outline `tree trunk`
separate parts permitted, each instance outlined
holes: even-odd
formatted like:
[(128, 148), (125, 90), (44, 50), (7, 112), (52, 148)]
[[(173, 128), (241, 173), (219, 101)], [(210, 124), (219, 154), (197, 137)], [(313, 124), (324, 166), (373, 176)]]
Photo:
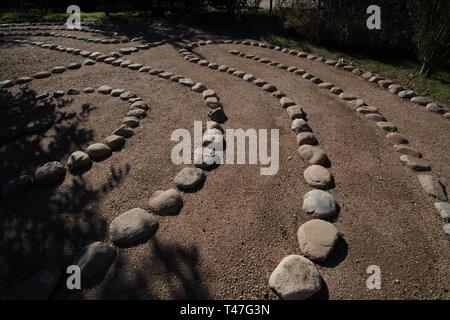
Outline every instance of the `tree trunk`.
[(272, 13), (273, 4), (273, 0), (270, 0), (270, 6), (269, 13)]
[(240, 23), (242, 22), (241, 17), (241, 11), (240, 0), (236, 0), (235, 3), (235, 16), (236, 22)]

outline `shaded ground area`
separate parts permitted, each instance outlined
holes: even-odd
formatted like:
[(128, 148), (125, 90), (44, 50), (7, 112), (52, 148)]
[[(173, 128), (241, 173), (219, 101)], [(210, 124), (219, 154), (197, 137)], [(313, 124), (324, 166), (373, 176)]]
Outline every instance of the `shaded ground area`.
[[(275, 85), (304, 108), (314, 132), (330, 159), (336, 187), (330, 191), (342, 209), (333, 222), (343, 235), (332, 257), (318, 268), (327, 286), (316, 298), (345, 299), (449, 299), (449, 262), (448, 239), (442, 231), (442, 223), (433, 206), (433, 201), (422, 193), (416, 175), (402, 165), (381, 130), (361, 118), (342, 102), (297, 75), (229, 54), (229, 50), (235, 48), (302, 68), (359, 96), (380, 109), (433, 165), (433, 170), (446, 186), (450, 184), (448, 120), (397, 99), (348, 73), (306, 60), (259, 48), (230, 45), (212, 45), (195, 49), (197, 53), (209, 60), (251, 73)], [(152, 108), (123, 150), (102, 162), (94, 163), (91, 170), (80, 176), (67, 175), (58, 187), (33, 190), (8, 201), (2, 200), (0, 213), (1, 259), (0, 291), (48, 265), (68, 266), (77, 251), (93, 241), (108, 241), (108, 224), (120, 214), (134, 207), (148, 209), (148, 199), (155, 190), (175, 187), (172, 180), (182, 167), (173, 164), (170, 155), (173, 145), (170, 136), (174, 129), (185, 128), (192, 132), (194, 120), (206, 122), (208, 110), (200, 95), (175, 83), (132, 70), (99, 63), (43, 80), (35, 80), (24, 90), (8, 89), (2, 99), (15, 107), (1, 109), (1, 127), (23, 122), (29, 117), (46, 115), (54, 119), (55, 125), (44, 133), (24, 137), (1, 145), (2, 182), (31, 170), (51, 159), (65, 161), (70, 153), (102, 139), (119, 125), (128, 105), (119, 99), (92, 93), (39, 103), (22, 104), (22, 96), (68, 88), (99, 87), (103, 84), (134, 91)], [(107, 274), (82, 291), (70, 292), (61, 284), (52, 297), (70, 299), (275, 299), (267, 284), (270, 274), (284, 256), (300, 252), (296, 237), (297, 227), (309, 219), (302, 210), (303, 195), (310, 189), (304, 182), (302, 174), (307, 165), (300, 159), (288, 118), (276, 99), (259, 88), (233, 76), (186, 62), (177, 53), (183, 43), (173, 43), (126, 56), (134, 62), (161, 68), (199, 81), (218, 93), (229, 119), (223, 128), (280, 129), (280, 170), (276, 176), (261, 176), (256, 165), (224, 165), (210, 172), (202, 189), (195, 193), (184, 193), (184, 207), (178, 216), (159, 217), (160, 227), (155, 237), (146, 243), (125, 249), (118, 249), (118, 254)], [(37, 56), (57, 64), (75, 56), (65, 53), (21, 45), (2, 49), (2, 59), (12, 59), (33, 49)], [(367, 290), (367, 266), (376, 264), (382, 268), (382, 290)], [(52, 43), (75, 46), (75, 39), (50, 38)], [(20, 76), (8, 64), (0, 64), (0, 73)], [(33, 60), (31, 55), (20, 71), (30, 73), (25, 66)], [(91, 107), (85, 113), (79, 106), (87, 102)], [(104, 53), (118, 49), (119, 45), (110, 46)], [(87, 48), (92, 44), (80, 42)]]

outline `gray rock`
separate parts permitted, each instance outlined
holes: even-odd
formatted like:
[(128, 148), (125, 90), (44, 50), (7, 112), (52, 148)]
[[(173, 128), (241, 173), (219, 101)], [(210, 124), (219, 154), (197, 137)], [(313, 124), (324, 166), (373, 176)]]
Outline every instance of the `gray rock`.
[(318, 143), (317, 139), (315, 137), (312, 133), (308, 132), (299, 132), (296, 137), (297, 143), (299, 146), (306, 145), (317, 145)]
[(269, 287), (277, 293), (282, 299), (289, 300), (305, 300), (321, 290), (321, 278), (316, 268), (312, 262), (304, 257), (299, 255), (290, 255), (283, 259), (272, 273), (269, 279)]
[(320, 190), (311, 190), (304, 196), (303, 205), (303, 209), (306, 213), (311, 214), (315, 218), (321, 219), (329, 217), (334, 215), (337, 211), (337, 207), (336, 202), (332, 195), (327, 192)]
[[(133, 116), (128, 116), (123, 119), (122, 122), (123, 123), (133, 128), (135, 128), (139, 126), (139, 119)], [(135, 109), (138, 110), (140, 109)]]
[(27, 175), (23, 175), (21, 176), (11, 181), (10, 181), (3, 186), (2, 191), (2, 198), (6, 198), (14, 196), (27, 191), (31, 189), (33, 180), (31, 176)]
[(192, 79), (187, 78), (183, 78), (178, 81), (181, 85), (183, 85), (189, 87), (193, 87), (195, 83)]
[(177, 190), (173, 189), (169, 189), (164, 191), (160, 190), (154, 192), (149, 201), (149, 206), (151, 211), (158, 215), (174, 215), (178, 213), (181, 208), (183, 201), (181, 195)]
[(365, 114), (378, 113), (378, 108), (370, 106), (361, 106), (356, 109), (357, 112), (360, 113)]
[(252, 83), (259, 87), (262, 87), (267, 84), (267, 82), (261, 79), (257, 79), (252, 82)]
[(110, 238), (113, 243), (119, 245), (131, 245), (137, 242), (149, 239), (151, 237), (156, 233), (159, 227), (159, 223), (155, 216), (140, 208), (135, 208), (126, 212), (114, 219), (110, 226), (109, 233), (110, 231)]
[(270, 84), (265, 84), (262, 88), (264, 91), (269, 92), (271, 93), (276, 91), (277, 89), (276, 87)]
[(436, 103), (429, 103), (428, 105), (427, 103), (426, 110), (428, 111), (436, 113), (443, 114), (445, 113), (445, 108)]
[(199, 168), (183, 168), (177, 175), (174, 179), (174, 181), (178, 189), (185, 191), (193, 190), (194, 189), (205, 180), (206, 176), (203, 170)]
[(42, 72), (35, 73), (32, 77), (36, 79), (41, 79), (46, 78), (51, 76), (51, 73), (46, 71), (42, 71)]
[(77, 89), (74, 88), (70, 88), (67, 90), (67, 94), (70, 95), (76, 95), (80, 94), (80, 91)]
[(283, 97), (280, 99), (280, 103), (281, 107), (285, 109), (291, 106), (294, 106), (295, 104), (295, 102), (291, 99), (287, 97)]
[(310, 164), (321, 165), (326, 165), (328, 162), (328, 158), (325, 153), (320, 148), (305, 144), (299, 147), (298, 152), (301, 157)]
[(16, 78), (16, 83), (18, 84), (22, 84), (30, 82), (34, 79), (30, 77), (28, 77), (24, 76), (26, 77), (21, 77), (17, 79)]
[(398, 145), (394, 145), (394, 150), (402, 154), (408, 155), (413, 157), (420, 158), (422, 157), (422, 154), (413, 148), (400, 144)]
[(209, 118), (214, 121), (220, 123), (224, 123), (227, 119), (226, 114), (225, 116), (224, 110), (222, 106), (212, 110), (208, 113)]
[(422, 97), (419, 97), (417, 96), (412, 98), (411, 97), (410, 102), (421, 105), (422, 106), (426, 106), (429, 102), (426, 98)]
[(331, 83), (325, 82), (323, 82), (319, 84), (318, 87), (324, 89), (330, 89), (334, 88), (334, 85)]
[(85, 153), (81, 151), (75, 151), (75, 152), (71, 154), (67, 162), (68, 168), (71, 171), (77, 170), (87, 166), (91, 164), (91, 161), (88, 155), (88, 154)]
[(125, 138), (129, 138), (133, 136), (134, 134), (134, 129), (129, 126), (125, 124), (124, 124), (121, 126), (113, 132), (113, 135), (116, 135), (121, 136)]
[(329, 222), (318, 219), (314, 219), (305, 223), (299, 227), (297, 234), (298, 239), (301, 252), (308, 258), (314, 261), (325, 261), (332, 252), (339, 237), (339, 232), (335, 226)]
[(96, 62), (94, 60), (90, 59), (86, 59), (83, 63), (83, 65), (90, 66), (95, 64)]
[(332, 182), (332, 177), (329, 171), (329, 170), (322, 166), (318, 165), (312, 165), (306, 169), (303, 174), (306, 183), (311, 186), (320, 189), (325, 189), (329, 188)]
[(379, 122), (378, 121), (377, 126), (386, 131), (393, 132), (397, 131), (397, 127), (391, 122), (388, 122), (384, 121), (385, 122)]
[(135, 117), (139, 119), (146, 117), (147, 114), (145, 110), (137, 108), (130, 110), (127, 114), (128, 117)]
[(66, 70), (66, 68), (62, 66), (57, 66), (53, 68), (52, 67), (51, 72), (55, 74), (59, 74), (65, 72)]
[(104, 85), (97, 89), (98, 92), (104, 94), (110, 94), (113, 88), (111, 88), (111, 87), (107, 85)]
[(66, 168), (60, 163), (56, 161), (52, 161), (54, 162), (49, 162), (44, 165), (40, 167), (36, 170), (34, 179), (35, 183), (39, 186), (46, 186), (52, 184), (56, 182), (64, 176), (66, 172)]
[(110, 95), (114, 97), (118, 97), (124, 92), (126, 91), (123, 89), (118, 88), (116, 89), (111, 90), (111, 91)]
[(222, 104), (218, 99), (217, 97), (210, 97), (205, 100), (205, 103), (208, 107), (213, 109), (222, 106)]
[(95, 144), (91, 144), (86, 150), (87, 155), (88, 154), (90, 158), (94, 159), (98, 159), (103, 158), (108, 156), (112, 154), (111, 148), (110, 148), (106, 145), (102, 143), (93, 143)]
[(304, 119), (300, 118), (295, 118), (297, 119), (294, 119), (291, 125), (291, 129), (296, 133), (305, 132), (310, 132), (312, 131), (310, 127), (306, 121)]
[(29, 278), (23, 281), (16, 285), (5, 290), (2, 296), (2, 300), (44, 300), (48, 299), (56, 287), (62, 276), (62, 273), (59, 267), (53, 266), (40, 271)]
[(301, 119), (305, 117), (305, 114), (303, 110), (300, 106), (296, 105), (294, 105), (286, 108), (286, 111), (290, 119), (290, 120)]
[(104, 272), (109, 268), (113, 261), (116, 255), (116, 249), (108, 244), (101, 242), (95, 242), (83, 248), (75, 257), (72, 265), (76, 265), (80, 267), (81, 275), (82, 279), (88, 279), (93, 277)]
[(435, 208), (437, 209), (440, 215), (443, 219), (449, 220), (450, 218), (450, 203), (444, 202), (438, 202), (434, 203)]
[(401, 91), (404, 91), (404, 88), (402, 86), (395, 84), (391, 84), (388, 88), (388, 89), (390, 93), (398, 95)]
[(14, 82), (11, 80), (6, 80), (1, 82), (0, 83), (0, 88), (8, 88), (14, 86)]
[(196, 83), (191, 89), (191, 90), (199, 93), (203, 93), (203, 92), (208, 89), (201, 83)]
[(90, 87), (86, 87), (88, 88), (83, 89), (83, 93), (93, 93), (95, 91), (94, 88)]
[(355, 100), (356, 98), (355, 96), (344, 92), (343, 91), (340, 95), (339, 93), (339, 98), (341, 98), (343, 100), (348, 101)]
[(450, 235), (450, 223), (447, 223), (443, 225), (443, 229), (444, 233), (446, 233), (449, 237)]
[(369, 120), (379, 122), (385, 122), (386, 120), (387, 119), (380, 114), (378, 113), (369, 113), (365, 115), (366, 119)]
[(338, 95), (344, 92), (343, 91), (341, 88), (337, 87), (333, 87), (330, 91), (332, 93)]
[(415, 171), (429, 171), (432, 169), (431, 168), (428, 162), (422, 159), (418, 158), (408, 155), (400, 155), (400, 160), (405, 164), (412, 168)]
[(65, 95), (65, 91), (60, 90), (56, 90), (58, 91), (53, 92), (52, 96), (55, 98), (57, 98), (61, 97)]
[(398, 97), (405, 99), (410, 99), (416, 96), (416, 93), (414, 91), (410, 90), (406, 90), (402, 91), (398, 93)]
[(423, 174), (418, 176), (419, 181), (422, 187), (426, 194), (431, 195), (442, 201), (447, 201), (448, 199), (444, 186), (443, 186), (438, 178), (434, 176), (430, 175), (423, 175)]
[(136, 97), (136, 93), (135, 95), (134, 93), (129, 91), (126, 91), (121, 94), (120, 95), (120, 99), (125, 100), (127, 100), (131, 98), (135, 98)]
[(390, 133), (386, 135), (386, 138), (391, 141), (395, 143), (396, 144), (407, 144), (409, 143), (408, 140), (398, 133)]
[(81, 64), (77, 62), (74, 62), (70, 63), (67, 67), (67, 69), (73, 70), (81, 68)]
[(213, 167), (219, 163), (218, 159), (216, 159), (215, 151), (210, 148), (206, 148), (200, 147), (194, 150), (194, 162), (195, 166), (200, 168), (207, 169)]
[(130, 110), (139, 109), (147, 111), (149, 109), (148, 104), (144, 103), (146, 102), (140, 101), (135, 101), (137, 102), (133, 102), (130, 107)]
[(112, 135), (105, 138), (105, 141), (109, 147), (113, 150), (119, 150), (124, 146), (125, 142), (125, 138), (121, 136), (117, 135)]

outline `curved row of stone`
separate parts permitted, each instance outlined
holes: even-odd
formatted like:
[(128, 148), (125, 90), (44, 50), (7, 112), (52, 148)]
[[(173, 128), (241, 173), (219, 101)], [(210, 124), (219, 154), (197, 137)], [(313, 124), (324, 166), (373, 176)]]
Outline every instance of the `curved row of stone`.
[(303, 201), (303, 210), (314, 218), (300, 226), (297, 233), (300, 250), (304, 256), (292, 255), (284, 258), (273, 272), (269, 280), (269, 285), (282, 299), (307, 299), (322, 289), (321, 278), (312, 261), (323, 262), (330, 256), (340, 236), (336, 227), (329, 222), (322, 220), (337, 214), (337, 204), (332, 195), (321, 189), (329, 189), (334, 183), (333, 178), (326, 166), (330, 164), (327, 155), (317, 146), (318, 142), (305, 119), (306, 115), (301, 107), (296, 104), (293, 100), (286, 97), (284, 93), (265, 81), (243, 71), (235, 69), (225, 65), (221, 65), (202, 59), (195, 55), (191, 48), (186, 47), (179, 50), (179, 54), (187, 61), (235, 76), (255, 85), (279, 99), (281, 107), (285, 109), (292, 123), (291, 128), (297, 136), (297, 142), (300, 147), (298, 151), (300, 156), (311, 165), (305, 170), (303, 175), (306, 183), (315, 189), (305, 194)]
[[(111, 155), (113, 151), (120, 151), (125, 144), (125, 138), (131, 138), (134, 134), (134, 128), (139, 126), (140, 119), (145, 118), (149, 109), (147, 104), (141, 101), (134, 93), (120, 89), (114, 89), (106, 85), (99, 87), (97, 92), (104, 94), (109, 94), (114, 97), (120, 97), (121, 100), (128, 101), (132, 98), (134, 102), (130, 105), (129, 110), (121, 122), (124, 123), (102, 142), (94, 143), (88, 146), (85, 151), (75, 151), (69, 157), (67, 163), (67, 167), (60, 162), (55, 161), (47, 163), (37, 169), (33, 177), (29, 175), (23, 175), (5, 184), (2, 189), (2, 198), (6, 199), (31, 189), (33, 184), (35, 184), (40, 187), (50, 185), (55, 183), (65, 176), (67, 169), (73, 174), (77, 174), (81, 170), (90, 169), (93, 160), (98, 161), (104, 160)], [(59, 90), (53, 93), (52, 97), (62, 97), (66, 92)], [(89, 94), (95, 91), (91, 86), (83, 90), (84, 93)], [(72, 89), (77, 91), (71, 94), (79, 94), (80, 90)], [(41, 125), (40, 129), (44, 129)], [(122, 94), (117, 94), (122, 91)]]
[[(408, 146), (408, 140), (401, 135), (397, 133), (398, 130), (394, 123), (387, 121), (385, 117), (381, 115), (376, 107), (368, 106), (363, 100), (358, 98), (351, 94), (345, 93), (340, 87), (335, 87), (332, 83), (324, 82), (319, 78), (309, 73), (305, 70), (271, 61), (270, 59), (257, 57), (235, 50), (230, 50), (231, 54), (250, 59), (302, 76), (302, 78), (308, 80), (312, 83), (316, 84), (320, 88), (339, 96), (343, 100), (348, 102), (352, 109), (363, 115), (367, 120), (376, 122), (377, 126), (385, 131), (390, 132), (385, 137), (394, 143), (394, 150), (401, 154), (400, 160), (414, 171), (431, 171), (431, 167), (429, 163), (422, 159), (422, 154), (418, 151)], [(445, 202), (448, 198), (444, 188), (438, 177), (430, 175), (419, 175), (419, 182), (426, 193), (431, 195), (444, 202), (437, 202), (435, 205), (443, 218), (447, 221), (450, 214), (450, 210)], [(450, 226), (447, 222), (443, 227), (444, 232), (450, 235), (449, 230)], [(443, 207), (448, 208), (442, 214)]]
[[(134, 244), (148, 239), (154, 235), (160, 224), (154, 215), (140, 208), (134, 208), (117, 217), (110, 225), (110, 241), (119, 246), (125, 246)], [(212, 121), (207, 121), (207, 130), (203, 138), (203, 147), (193, 153), (197, 168), (185, 168), (173, 179), (178, 190), (185, 191), (194, 189), (206, 179), (202, 168), (211, 168), (214, 164), (215, 156), (213, 150), (208, 148), (210, 144), (217, 141), (218, 136), (222, 134), (223, 130), (219, 123)], [(73, 264), (79, 266), (84, 279), (89, 279), (107, 270), (112, 263), (116, 254), (116, 249), (112, 246), (102, 242), (95, 242), (83, 248), (75, 257)], [(32, 292), (41, 299), (48, 298), (62, 276), (59, 268), (54, 266), (41, 271), (23, 282), (5, 291), (2, 298), (9, 299), (23, 298), (27, 293)], [(182, 206), (183, 201), (180, 193), (174, 189), (155, 191), (149, 201), (149, 206), (152, 212), (159, 215), (170, 215), (177, 214)], [(218, 99), (217, 94), (200, 83), (195, 83), (190, 79), (178, 76), (176, 81), (184, 86), (190, 87), (193, 91), (201, 93), (205, 100), (214, 97)], [(78, 150), (70, 156), (77, 170), (81, 168), (76, 163), (83, 167), (87, 165), (86, 154)], [(116, 96), (117, 90), (107, 86), (102, 86), (97, 91), (101, 93)], [(212, 119), (218, 117), (223, 123), (226, 119), (221, 103), (220, 105), (221, 112), (207, 114)], [(169, 78), (167, 72), (157, 68), (151, 75), (160, 75), (166, 73), (162, 78), (174, 81), (173, 75)], [(100, 156), (105, 148), (97, 143), (89, 147)], [(140, 100), (132, 104), (131, 113), (137, 105), (145, 106)], [(124, 121), (126, 126), (131, 117), (128, 113)], [(88, 151), (87, 157), (92, 156)], [(224, 116), (219, 118), (219, 113)], [(30, 287), (34, 289), (30, 291)]]
[(417, 94), (412, 90), (408, 90), (388, 79), (383, 78), (377, 74), (363, 70), (352, 65), (348, 65), (343, 60), (337, 61), (332, 59), (328, 59), (305, 52), (282, 47), (269, 44), (261, 43), (254, 41), (224, 40), (209, 40), (205, 41), (201, 40), (190, 44), (187, 46), (192, 48), (197, 45), (224, 44), (236, 44), (261, 47), (277, 51), (313, 61), (320, 62), (333, 67), (342, 69), (346, 71), (351, 72), (363, 79), (376, 84), (381, 88), (386, 90), (402, 99), (409, 99), (412, 103), (417, 104), (422, 106), (426, 106), (426, 110), (434, 113), (443, 114), (444, 117), (450, 119), (450, 111), (436, 102), (430, 102), (424, 97), (417, 96)]

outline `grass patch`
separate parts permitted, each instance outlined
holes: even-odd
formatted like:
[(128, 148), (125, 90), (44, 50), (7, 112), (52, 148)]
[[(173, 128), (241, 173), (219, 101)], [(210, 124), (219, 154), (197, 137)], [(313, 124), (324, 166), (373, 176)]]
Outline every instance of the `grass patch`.
[[(155, 17), (148, 11), (131, 11), (112, 13), (108, 16), (103, 12), (97, 12), (81, 13), (81, 20), (102, 20), (112, 22), (120, 22), (125, 21), (130, 22), (165, 23), (199, 28), (223, 36), (243, 36), (262, 40), (281, 46), (299, 49), (328, 58), (343, 59), (357, 67), (377, 73), (407, 88), (413, 89), (421, 95), (425, 95), (449, 105), (450, 99), (450, 68), (442, 69), (429, 79), (419, 74), (420, 66), (419, 62), (397, 58), (322, 46), (301, 39), (288, 26), (280, 27), (278, 23), (278, 16), (274, 14), (269, 14), (268, 10), (261, 10), (256, 14), (250, 14), (244, 10), (242, 14), (243, 23), (239, 25), (235, 23), (231, 17), (222, 11), (208, 8), (193, 13), (181, 15), (167, 12), (163, 18)], [(59, 13), (43, 13), (38, 10), (31, 10), (28, 14), (19, 12), (7, 13), (0, 16), (0, 22), (47, 21), (66, 20), (71, 14)]]
[(305, 50), (310, 53), (337, 60), (342, 58), (347, 62), (359, 68), (377, 73), (407, 88), (413, 89), (421, 95), (429, 96), (449, 106), (450, 98), (450, 71), (442, 69), (434, 74), (431, 79), (425, 77), (419, 74), (421, 66), (418, 62), (414, 61), (385, 56), (381, 57), (372, 55), (368, 53), (341, 50), (318, 45), (304, 40), (300, 40), (289, 34), (287, 35), (282, 32), (276, 32), (272, 31), (262, 35), (260, 39), (283, 47), (287, 47)]

